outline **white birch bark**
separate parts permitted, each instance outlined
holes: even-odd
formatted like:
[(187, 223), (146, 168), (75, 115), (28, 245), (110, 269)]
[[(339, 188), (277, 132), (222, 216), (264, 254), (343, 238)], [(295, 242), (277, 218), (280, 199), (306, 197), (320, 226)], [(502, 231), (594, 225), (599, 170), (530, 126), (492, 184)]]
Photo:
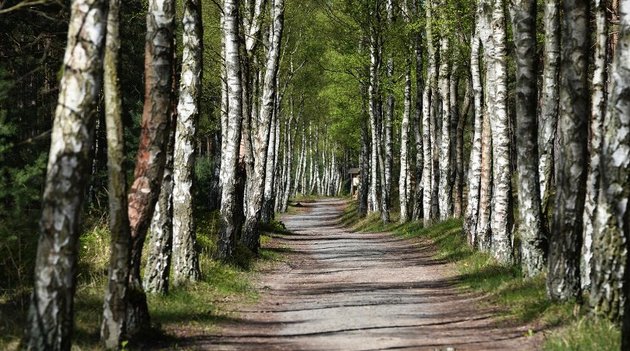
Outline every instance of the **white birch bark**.
[(225, 57), (228, 104), (228, 119), (226, 137), (221, 160), (223, 171), (222, 177), (221, 214), (221, 226), (218, 243), (218, 256), (223, 259), (232, 257), (235, 246), (236, 233), (239, 228), (235, 228), (237, 212), (236, 191), (236, 182), (237, 164), (239, 157), (239, 150), (241, 134), (242, 110), (242, 97), (241, 74), (239, 54), (238, 15), (238, 2), (234, 0), (224, 0), (224, 18), (223, 35), (225, 39)]
[(492, 221), (491, 225), (492, 233), (492, 246), (491, 251), (493, 255), (500, 263), (507, 264), (513, 262), (511, 213), (512, 209), (510, 152), (509, 120), (507, 112), (507, 66), (506, 27), (503, 1), (495, 0), (493, 4), (491, 25), (492, 31), (493, 58), (494, 62), (492, 66), (493, 73), (488, 83), (493, 86), (493, 110), (490, 120), (492, 132), (493, 158), (493, 180)]
[[(623, 333), (627, 332), (629, 327), (628, 284), (628, 243), (630, 235), (630, 72), (630, 2), (621, 1), (619, 10), (620, 14), (619, 33), (615, 50), (611, 75), (610, 95), (604, 123), (605, 129), (602, 142), (600, 165), (601, 176), (598, 200), (594, 223), (593, 246), (594, 257), (593, 282), (591, 292), (591, 305), (597, 313), (605, 316), (614, 321), (618, 320), (623, 316)], [(630, 337), (626, 333), (622, 337), (622, 349), (630, 347)]]
[(411, 63), (408, 59), (405, 77), (404, 104), (403, 115), (401, 125), (401, 140), (400, 163), (399, 191), (400, 207), (400, 222), (405, 223), (410, 219), (409, 202), (410, 191), (409, 186), (410, 179), (408, 154), (409, 152), (409, 128), (411, 109)]
[(84, 196), (84, 190), (90, 170), (90, 155), (93, 142), (97, 99), (101, 87), (103, 56), (106, 33), (107, 1), (74, 0), (71, 5), (71, 11), (57, 106), (52, 131), (40, 225), (40, 230), (35, 267), (33, 292), (28, 312), (23, 348), (29, 350), (70, 350), (73, 327), (73, 305), (76, 277), (80, 214)]
[(440, 54), (441, 62), (439, 70), (439, 91), (441, 106), (442, 118), (441, 127), (441, 137), (439, 151), (439, 211), (441, 220), (445, 220), (452, 216), (452, 201), (451, 164), (451, 127), (450, 92), (449, 78), (451, 73), (447, 57), (449, 56), (449, 38), (441, 38)]
[(203, 32), (202, 27), (201, 0), (185, 0), (184, 5), (184, 10), (182, 22), (183, 34), (183, 41), (182, 66), (179, 91), (179, 101), (177, 107), (177, 120), (174, 149), (173, 208), (173, 284), (176, 286), (199, 280), (201, 275), (198, 254), (195, 249), (196, 241), (196, 228), (193, 214), (194, 174), (194, 166), (196, 155), (196, 134), (199, 117), (201, 90), (203, 47)]
[(607, 58), (608, 40), (606, 8), (606, 0), (594, 0), (595, 31), (594, 52), (593, 62), (594, 70), (591, 82), (591, 114), (590, 123), (589, 164), (586, 188), (585, 208), (583, 218), (583, 239), (580, 269), (582, 289), (588, 289), (591, 281), (592, 262), (593, 254), (592, 250), (593, 240), (593, 223), (595, 218), (600, 182), (600, 157), (602, 140), (604, 116), (606, 112), (607, 78)]
[(423, 172), (423, 220), (425, 225), (429, 225), (436, 214), (433, 211), (433, 205), (434, 171), (433, 167), (434, 155), (433, 156), (434, 143), (432, 127), (432, 113), (434, 101), (431, 100), (433, 87), (433, 83), (436, 79), (436, 73), (435, 50), (433, 43), (433, 38), (431, 25), (432, 13), (432, 0), (426, 2), (426, 29), (428, 60), (427, 78), (423, 98), (423, 118), (422, 122), (423, 126), (423, 157), (424, 161)]

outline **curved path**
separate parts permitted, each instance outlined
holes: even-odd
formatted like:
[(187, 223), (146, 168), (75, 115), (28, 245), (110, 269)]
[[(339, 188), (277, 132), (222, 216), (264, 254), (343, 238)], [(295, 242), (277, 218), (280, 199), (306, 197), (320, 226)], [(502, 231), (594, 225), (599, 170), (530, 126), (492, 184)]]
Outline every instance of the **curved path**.
[(238, 320), (224, 325), (216, 335), (191, 338), (179, 345), (196, 349), (223, 350), (433, 350), (535, 350), (540, 338), (525, 337), (526, 329), (498, 325), (491, 310), (479, 307), (479, 297), (463, 293), (454, 287), (453, 282), (456, 276), (448, 264), (434, 260), (431, 246), (420, 241), (400, 239), (386, 233), (352, 233), (338, 224), (345, 202), (327, 199), (308, 204), (306, 213), (283, 217), (286, 227), (293, 233), (275, 237), (271, 244), (275, 248), (288, 250), (286, 263), (261, 275), (261, 300), (255, 305), (241, 307)]

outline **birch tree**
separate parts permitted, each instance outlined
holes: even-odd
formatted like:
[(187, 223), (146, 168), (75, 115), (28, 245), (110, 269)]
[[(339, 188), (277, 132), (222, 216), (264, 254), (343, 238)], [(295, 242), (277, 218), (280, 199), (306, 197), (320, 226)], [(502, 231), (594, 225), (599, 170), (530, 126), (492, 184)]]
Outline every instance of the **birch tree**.
[(422, 119), (423, 147), (423, 156), (424, 162), (422, 174), (423, 176), (423, 220), (426, 225), (430, 223), (435, 215), (432, 204), (434, 182), (433, 155), (433, 135), (431, 119), (432, 115), (431, 111), (434, 107), (431, 98), (433, 87), (433, 83), (436, 79), (436, 74), (435, 49), (433, 43), (433, 38), (431, 24), (433, 0), (429, 0), (425, 5), (426, 29), (428, 64), (427, 71), (427, 78), (423, 96), (423, 115)]
[(409, 129), (411, 109), (411, 63), (408, 59), (405, 76), (404, 107), (401, 128), (400, 166), (399, 187), (400, 211), (400, 223), (408, 222), (410, 215), (408, 198), (411, 193), (409, 188), (410, 182), (410, 171), (409, 169), (410, 163), (408, 159), (409, 149)]
[(510, 6), (513, 28), (517, 66), (516, 83), (516, 144), (518, 180), (517, 182), (518, 208), (520, 220), (519, 228), (522, 244), (522, 252), (521, 265), (525, 276), (534, 276), (543, 271), (545, 264), (544, 258), (545, 238), (542, 228), (542, 216), (540, 200), (538, 169), (538, 154), (536, 130), (537, 126), (536, 112), (537, 100), (536, 59), (534, 55), (536, 51), (536, 0), (512, 0)]
[(236, 227), (237, 206), (236, 182), (237, 164), (239, 157), (239, 148), (241, 135), (242, 107), (241, 71), (239, 55), (239, 37), (238, 2), (234, 0), (225, 0), (223, 12), (223, 32), (225, 47), (225, 65), (227, 85), (227, 114), (228, 120), (225, 126), (227, 129), (225, 133), (226, 140), (223, 149), (221, 162), (222, 168), (221, 220), (217, 254), (220, 259), (227, 259), (232, 257), (235, 246), (236, 234), (239, 228)]
[(570, 0), (563, 3), (561, 70), (558, 130), (558, 148), (556, 178), (556, 192), (554, 213), (549, 252), (549, 269), (547, 277), (547, 292), (553, 300), (566, 300), (580, 295), (580, 255), (582, 240), (582, 219), (585, 197), (587, 128), (589, 108), (587, 77), (588, 57), (588, 22), (589, 0)]
[(597, 206), (594, 219), (593, 244), (594, 264), (591, 296), (591, 305), (595, 312), (617, 322), (623, 315), (622, 349), (630, 347), (628, 305), (628, 243), (630, 234), (630, 150), (630, 3), (621, 1), (620, 6), (620, 29), (612, 67), (610, 94), (607, 111), (603, 123), (605, 127), (602, 140), (600, 166), (600, 182)]
[(101, 339), (106, 349), (118, 349), (125, 336), (126, 308), (127, 291), (129, 275), (130, 241), (130, 230), (127, 212), (127, 194), (124, 162), (125, 158), (123, 124), (122, 119), (122, 99), (120, 91), (118, 70), (119, 64), (120, 38), (119, 26), (120, 20), (120, 0), (110, 0), (107, 21), (107, 31), (104, 58), (104, 85), (103, 90), (105, 101), (105, 107), (107, 138), (108, 178), (109, 228), (111, 233), (110, 252), (110, 260), (103, 309), (103, 318), (101, 326)]
[(23, 347), (29, 350), (70, 350), (73, 329), (74, 295), (76, 280), (80, 214), (90, 165), (90, 152), (92, 148), (96, 115), (96, 103), (101, 86), (103, 57), (105, 42), (108, 3), (104, 1), (74, 0), (71, 5), (71, 11), (57, 106), (54, 119), (43, 200), (33, 291), (28, 312)]
[(439, 212), (441, 221), (447, 219), (452, 215), (452, 195), (451, 172), (451, 130), (450, 87), (449, 82), (451, 73), (448, 59), (450, 52), (450, 41), (448, 37), (443, 37), (440, 41), (440, 54), (439, 83), (438, 92), (440, 99), (441, 119), (441, 132), (439, 147)]
[(469, 163), (468, 180), (468, 191), (467, 204), (464, 221), (464, 231), (467, 235), (469, 245), (475, 246), (477, 242), (477, 230), (481, 176), (482, 144), (482, 134), (483, 126), (482, 121), (485, 117), (483, 111), (483, 100), (482, 82), (480, 60), (480, 48), (481, 44), (479, 35), (482, 17), (481, 14), (481, 6), (478, 5), (476, 17), (476, 21), (475, 30), (471, 40), (471, 81), (473, 93), (474, 109), (474, 122)]
[(585, 290), (590, 286), (593, 254), (592, 250), (593, 238), (593, 222), (595, 218), (598, 197), (600, 178), (600, 157), (602, 140), (604, 116), (606, 112), (607, 80), (607, 69), (608, 33), (606, 1), (602, 0), (595, 0), (594, 4), (595, 30), (596, 35), (594, 41), (593, 64), (594, 68), (591, 83), (591, 108), (590, 121), (589, 164), (586, 185), (586, 191), (585, 206), (583, 218), (583, 240), (581, 254), (581, 286)]
[(167, 138), (169, 133), (169, 119), (172, 103), (172, 60), (175, 8), (175, 3), (171, 0), (150, 0), (147, 15), (147, 30), (145, 48), (145, 96), (141, 126), (141, 133), (134, 174), (134, 179), (128, 197), (128, 212), (130, 223), (132, 243), (129, 284), (129, 297), (127, 313), (127, 329), (130, 336), (135, 335), (150, 325), (146, 296), (142, 286), (140, 271), (142, 249), (158, 197), (164, 170)]
[(488, 70), (493, 72), (488, 74), (488, 84), (491, 95), (493, 109), (490, 119), (492, 134), (492, 148), (493, 162), (492, 166), (493, 178), (491, 227), (492, 233), (492, 244), (491, 251), (494, 257), (500, 262), (505, 264), (513, 262), (511, 229), (512, 225), (511, 180), (510, 151), (510, 140), (507, 109), (507, 64), (506, 27), (503, 1), (495, 0), (493, 4), (490, 25), (492, 29), (492, 58), (492, 65)]
[(541, 108), (539, 116), (538, 131), (539, 165), (540, 186), (541, 206), (544, 214), (548, 213), (548, 208), (550, 204), (551, 192), (555, 160), (554, 144), (556, 139), (556, 131), (558, 118), (559, 100), (560, 33), (559, 15), (560, 11), (560, 2), (556, 0), (546, 0), (544, 4), (543, 26), (544, 30), (544, 53), (541, 92)]
[(201, 0), (185, 0), (184, 5), (184, 10), (182, 22), (183, 38), (182, 66), (179, 90), (179, 101), (177, 107), (177, 122), (175, 134), (174, 155), (173, 190), (173, 285), (179, 285), (199, 279), (201, 274), (198, 255), (195, 249), (196, 239), (196, 229), (193, 214), (193, 193), (194, 189), (193, 178), (196, 144), (196, 133), (199, 116), (199, 106), (201, 90), (203, 47), (202, 41), (203, 37), (201, 7)]
[(261, 212), (264, 193), (265, 169), (267, 162), (267, 150), (269, 146), (269, 135), (275, 99), (275, 85), (279, 64), (279, 57), (281, 48), (284, 11), (284, 0), (272, 0), (272, 15), (273, 21), (271, 25), (270, 36), (271, 36), (262, 90), (261, 105), (257, 131), (254, 141), (254, 171), (252, 175), (252, 185), (248, 194), (249, 199), (242, 236), (242, 241), (244, 245), (254, 252), (258, 251), (260, 245), (258, 225), (260, 221)]

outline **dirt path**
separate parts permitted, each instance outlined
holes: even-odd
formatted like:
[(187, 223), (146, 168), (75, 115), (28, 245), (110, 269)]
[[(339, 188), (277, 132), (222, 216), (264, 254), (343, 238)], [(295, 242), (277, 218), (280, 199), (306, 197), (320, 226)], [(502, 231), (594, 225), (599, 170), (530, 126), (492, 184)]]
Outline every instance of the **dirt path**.
[(525, 337), (526, 329), (499, 325), (492, 317), (492, 311), (479, 307), (479, 298), (459, 291), (452, 284), (456, 277), (449, 265), (432, 259), (433, 250), (428, 245), (401, 239), (382, 233), (352, 233), (337, 224), (343, 202), (338, 200), (321, 200), (309, 205), (308, 213), (284, 217), (285, 224), (293, 234), (275, 238), (273, 244), (290, 248), (287, 263), (269, 272), (265, 272), (261, 278), (261, 300), (257, 305), (243, 307), (236, 322), (225, 325), (217, 335), (207, 335), (184, 340), (180, 346), (196, 349), (219, 350), (382, 350), (400, 349), (424, 350), (535, 350), (539, 338)]

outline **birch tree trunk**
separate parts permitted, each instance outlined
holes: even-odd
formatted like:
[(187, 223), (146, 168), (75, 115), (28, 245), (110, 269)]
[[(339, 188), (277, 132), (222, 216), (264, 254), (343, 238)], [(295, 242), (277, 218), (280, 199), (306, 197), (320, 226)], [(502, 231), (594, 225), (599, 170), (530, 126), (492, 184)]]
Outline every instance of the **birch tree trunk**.
[(184, 5), (184, 10), (182, 22), (183, 38), (182, 66), (177, 109), (178, 118), (175, 135), (174, 156), (173, 221), (173, 282), (175, 286), (199, 280), (201, 275), (198, 254), (195, 249), (196, 241), (196, 228), (193, 214), (194, 174), (194, 167), (196, 156), (196, 133), (199, 116), (201, 89), (203, 50), (203, 32), (200, 0), (185, 0)]
[(508, 264), (513, 261), (512, 242), (512, 209), (510, 149), (509, 120), (507, 110), (507, 64), (506, 27), (503, 1), (495, 0), (492, 11), (492, 17), (490, 25), (492, 29), (492, 57), (493, 63), (491, 68), (493, 71), (488, 82), (492, 87), (493, 108), (490, 120), (492, 133), (493, 175), (492, 216), (492, 243), (491, 252), (498, 262)]
[[(414, 116), (413, 129), (414, 133), (416, 154), (415, 159), (415, 187), (413, 199), (413, 220), (419, 220), (423, 218), (423, 185), (422, 181), (424, 162), (423, 138), (421, 130), (423, 114), (423, 92), (424, 82), (422, 78), (423, 74), (423, 61), (422, 39), (420, 34), (416, 34), (414, 40), (414, 52), (416, 79), (416, 96)], [(417, 11), (419, 17), (419, 8)]]
[(426, 18), (426, 30), (428, 60), (427, 79), (425, 88), (423, 94), (423, 115), (422, 119), (423, 131), (423, 157), (424, 161), (423, 170), (423, 220), (425, 225), (429, 225), (435, 215), (432, 206), (434, 172), (433, 167), (433, 135), (431, 119), (432, 119), (432, 112), (434, 101), (431, 101), (433, 82), (436, 78), (435, 47), (434, 49), (431, 24), (432, 14), (432, 0), (428, 0), (425, 6)]
[(559, 17), (560, 9), (558, 0), (546, 0), (544, 4), (544, 14), (543, 19), (545, 38), (544, 44), (543, 75), (542, 79), (541, 106), (538, 127), (539, 166), (541, 205), (545, 223), (550, 203), (553, 176), (555, 169), (555, 143), (558, 117), (560, 48), (560, 34)]
[(408, 159), (409, 145), (409, 126), (411, 110), (411, 63), (408, 59), (405, 77), (404, 104), (404, 108), (401, 126), (400, 167), (399, 188), (400, 210), (400, 222), (403, 223), (409, 221), (410, 217), (409, 205), (408, 201), (410, 193), (410, 189), (408, 188), (410, 175), (409, 167), (410, 163)]
[(600, 189), (594, 223), (593, 248), (594, 257), (593, 282), (591, 292), (591, 305), (596, 312), (614, 321), (619, 320), (623, 315), (622, 349), (630, 347), (630, 336), (628, 336), (630, 303), (628, 303), (628, 244), (630, 236), (630, 210), (629, 206), (630, 194), (630, 7), (630, 3), (622, 1), (620, 5), (620, 29), (612, 67), (610, 96), (607, 113), (603, 124), (606, 126), (602, 141), (600, 167), (601, 174)]
[(379, 65), (377, 44), (375, 35), (373, 33), (370, 38), (370, 67), (368, 93), (369, 101), (369, 107), (368, 109), (370, 122), (371, 140), (370, 165), (370, 189), (369, 187), (370, 201), (369, 212), (376, 212), (379, 207), (377, 193), (379, 184), (378, 179), (379, 142), (377, 117), (378, 111), (377, 105), (378, 85), (378, 75)]
[[(275, 177), (277, 162), (276, 147), (278, 136), (276, 131), (277, 127), (277, 119), (276, 108), (274, 105), (274, 110), (272, 114), (269, 141), (269, 145), (267, 151), (267, 161), (265, 169), (265, 175), (262, 210), (261, 215), (261, 221), (264, 223), (270, 223), (274, 216), (273, 203)], [(275, 103), (277, 104), (277, 98)]]
[(40, 224), (40, 230), (35, 267), (33, 292), (28, 312), (23, 347), (28, 350), (70, 350), (73, 327), (73, 301), (76, 282), (76, 277), (80, 215), (84, 197), (85, 186), (90, 172), (90, 156), (93, 143), (97, 101), (101, 86), (103, 57), (103, 50), (105, 46), (107, 11), (108, 3), (104, 1), (76, 0), (72, 2), (66, 49), (57, 105), (53, 126)]
[(227, 85), (228, 119), (225, 144), (223, 149), (221, 163), (224, 171), (222, 175), (221, 216), (221, 226), (218, 243), (218, 257), (225, 260), (232, 257), (235, 246), (236, 234), (238, 230), (237, 223), (237, 191), (236, 187), (237, 167), (241, 134), (242, 112), (242, 98), (241, 71), (239, 55), (239, 37), (238, 2), (234, 0), (224, 0), (223, 33), (225, 44), (225, 58)]
[[(392, 127), (394, 115), (395, 103), (395, 99), (391, 89), (387, 89), (386, 106), (383, 115), (383, 141), (383, 163), (382, 163), (384, 174), (381, 186), (381, 200), (382, 206), (381, 213), (381, 217), (384, 222), (389, 222), (389, 215), (391, 204), (393, 157), (393, 127)], [(393, 0), (387, 0), (385, 5), (387, 16), (387, 27), (392, 28), (394, 21), (394, 7)], [(386, 67), (386, 77), (390, 84), (393, 80), (394, 68), (394, 59), (391, 52), (387, 58)], [(382, 50), (382, 46), (379, 48)]]
[(142, 286), (140, 272), (142, 249), (159, 194), (164, 170), (169, 121), (172, 103), (172, 60), (175, 11), (175, 2), (171, 0), (150, 0), (147, 16), (147, 27), (145, 55), (145, 98), (142, 119), (142, 127), (132, 186), (128, 196), (129, 205), (128, 212), (131, 230), (132, 244), (129, 284), (129, 298), (127, 312), (127, 328), (129, 336), (137, 335), (142, 330), (150, 327), (150, 322), (146, 297)]
[(439, 92), (441, 104), (442, 119), (441, 124), (441, 137), (439, 149), (439, 211), (441, 220), (445, 220), (452, 216), (452, 198), (451, 169), (451, 124), (450, 101), (450, 88), (449, 81), (451, 73), (448, 58), (449, 52), (449, 38), (441, 38), (440, 57), (441, 60), (439, 72)]
[(480, 14), (481, 6), (477, 8), (478, 13), (476, 17), (477, 21), (475, 32), (472, 38), (471, 47), (471, 80), (473, 93), (474, 109), (474, 123), (468, 174), (468, 192), (466, 212), (464, 222), (464, 231), (466, 234), (468, 242), (473, 247), (477, 246), (478, 241), (477, 232), (478, 217), (480, 202), (480, 191), (482, 160), (482, 142), (483, 120), (487, 118), (484, 114), (484, 103), (479, 51), (480, 47), (480, 39), (479, 34), (482, 17)]
[[(174, 105), (171, 111), (171, 119), (169, 127), (169, 136), (166, 150), (166, 159), (159, 198), (156, 204), (150, 227), (150, 235), (147, 247), (148, 252), (147, 257), (147, 261), (144, 272), (144, 277), (143, 286), (146, 292), (158, 294), (167, 294), (169, 287), (169, 281), (172, 256), (173, 230), (173, 164), (175, 141), (175, 132), (177, 121), (177, 109)], [(177, 83), (173, 81), (173, 92), (178, 89)]]
[(126, 302), (129, 273), (130, 243), (130, 230), (127, 212), (127, 187), (124, 164), (125, 157), (123, 124), (122, 119), (122, 100), (120, 92), (118, 69), (119, 65), (120, 37), (119, 33), (120, 9), (120, 0), (111, 0), (109, 6), (109, 10), (107, 18), (107, 32), (103, 66), (104, 76), (105, 117), (107, 136), (109, 222), (109, 228), (111, 233), (110, 244), (110, 260), (103, 309), (103, 320), (101, 326), (101, 339), (106, 349), (118, 349), (125, 336)]
[(547, 290), (550, 297), (555, 300), (565, 300), (580, 296), (580, 254), (582, 243), (582, 225), (585, 195), (586, 167), (586, 152), (588, 125), (589, 101), (587, 78), (588, 56), (588, 16), (589, 4), (588, 0), (568, 0), (563, 3), (564, 17), (562, 23), (562, 43), (560, 95), (560, 110), (558, 124), (558, 148), (556, 178), (556, 194), (552, 232), (550, 236), (549, 269), (547, 279)]
[(607, 50), (608, 34), (606, 10), (606, 0), (594, 0), (595, 33), (593, 63), (594, 70), (591, 82), (591, 109), (589, 155), (589, 164), (586, 185), (585, 207), (583, 218), (584, 225), (583, 230), (583, 239), (580, 270), (581, 274), (581, 289), (589, 289), (591, 278), (593, 251), (593, 223), (595, 218), (600, 182), (600, 158), (604, 116), (606, 112), (607, 80)]
[[(464, 214), (464, 204), (463, 200), (464, 188), (464, 175), (465, 171), (464, 160), (464, 138), (465, 128), (469, 113), (471, 102), (471, 93), (470, 80), (467, 80), (463, 104), (461, 110), (459, 110), (456, 103), (458, 99), (452, 98), (453, 104), (451, 107), (452, 113), (457, 113), (456, 117), (455, 148), (455, 178), (453, 195), (454, 201), (454, 218), (462, 218)], [(457, 86), (457, 80), (452, 79), (451, 84), (451, 96), (456, 96)]]
[(271, 32), (272, 37), (267, 55), (266, 69), (262, 89), (261, 106), (257, 131), (254, 142), (254, 172), (252, 176), (252, 185), (250, 189), (246, 218), (242, 233), (241, 240), (245, 246), (254, 252), (258, 252), (260, 245), (258, 225), (260, 221), (264, 191), (265, 169), (267, 161), (267, 150), (269, 146), (269, 137), (276, 92), (275, 85), (279, 64), (279, 56), (281, 48), (284, 11), (284, 0), (272, 0), (272, 15), (273, 20)]
[(545, 266), (545, 237), (542, 227), (542, 216), (540, 200), (538, 172), (537, 123), (536, 114), (537, 100), (536, 57), (536, 0), (511, 0), (510, 9), (513, 25), (513, 32), (515, 47), (517, 68), (516, 79), (516, 143), (518, 180), (517, 184), (518, 192), (518, 208), (520, 220), (519, 228), (522, 242), (522, 253), (521, 264), (523, 273), (527, 276), (535, 276), (542, 272)]

